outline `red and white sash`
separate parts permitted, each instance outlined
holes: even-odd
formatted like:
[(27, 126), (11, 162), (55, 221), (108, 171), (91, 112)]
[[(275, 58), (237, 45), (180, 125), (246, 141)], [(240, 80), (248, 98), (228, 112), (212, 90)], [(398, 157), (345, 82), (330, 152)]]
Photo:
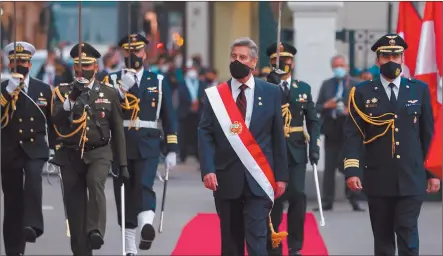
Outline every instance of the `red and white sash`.
[(221, 126), (226, 137), (239, 158), (252, 176), (266, 193), (272, 202), (274, 199), (274, 192), (276, 185), (274, 175), (265, 155), (247, 127), (237, 106), (233, 98), (229, 85), (225, 82), (217, 86), (211, 87), (205, 90), (206, 93), (214, 113)]

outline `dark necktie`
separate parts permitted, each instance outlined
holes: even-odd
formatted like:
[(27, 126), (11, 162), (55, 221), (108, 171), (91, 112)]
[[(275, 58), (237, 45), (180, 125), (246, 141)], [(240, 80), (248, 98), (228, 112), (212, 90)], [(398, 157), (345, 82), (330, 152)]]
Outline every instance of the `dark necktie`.
[(133, 94), (138, 95), (139, 90), (138, 90), (139, 88), (138, 83), (138, 79), (136, 74), (134, 74), (135, 85), (134, 83), (134, 85), (130, 90)]
[(281, 86), (283, 91), (284, 95), (282, 98), (282, 104), (286, 104), (288, 102), (289, 98), (289, 90), (287, 81), (284, 81)]
[(389, 86), (391, 90), (390, 101), (391, 105), (394, 107), (396, 106), (397, 100), (394, 92), (394, 88), (396, 85), (392, 83), (390, 83)]
[(239, 89), (241, 90), (241, 91), (237, 98), (236, 103), (237, 106), (243, 118), (244, 119), (245, 119), (246, 113), (247, 102), (245, 94), (245, 89), (249, 87), (248, 86), (244, 84), (242, 84)]

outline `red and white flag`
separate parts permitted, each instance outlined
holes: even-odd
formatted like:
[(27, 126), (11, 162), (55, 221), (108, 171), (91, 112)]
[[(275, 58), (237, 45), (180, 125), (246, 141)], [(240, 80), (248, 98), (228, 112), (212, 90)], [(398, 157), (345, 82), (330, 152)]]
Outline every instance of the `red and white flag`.
[(441, 179), (442, 175), (442, 102), (441, 96), (442, 90), (442, 15), (442, 2), (426, 2), (425, 7), (425, 12), (421, 31), (420, 42), (417, 58), (417, 62), (415, 74), (416, 78), (425, 82), (428, 84), (430, 92), (432, 108), (435, 122), (434, 138), (432, 141), (425, 164), (426, 168)]
[(418, 49), (420, 41), (420, 35), (422, 24), (422, 20), (419, 14), (411, 2), (403, 2), (403, 1), (399, 3), (399, 8), (397, 26), (397, 33), (407, 42), (408, 46), (408, 50), (404, 54), (404, 62), (402, 76), (409, 77), (413, 77), (415, 73), (417, 57)]

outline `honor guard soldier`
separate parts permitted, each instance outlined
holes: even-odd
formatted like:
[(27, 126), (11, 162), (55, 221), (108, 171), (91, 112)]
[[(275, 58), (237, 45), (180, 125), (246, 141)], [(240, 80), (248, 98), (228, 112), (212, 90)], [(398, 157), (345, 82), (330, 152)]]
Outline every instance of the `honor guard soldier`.
[[(119, 162), (121, 171), (120, 179), (129, 179), (126, 166), (125, 140), (122, 122), (123, 122), (119, 99), (116, 90), (96, 80), (95, 75), (98, 69), (97, 60), (100, 56), (99, 52), (88, 43), (81, 43), (81, 56), (79, 56), (79, 43), (73, 47), (70, 54), (74, 60), (75, 82), (70, 84), (60, 84), (54, 89), (52, 114), (57, 134), (61, 142), (61, 146), (56, 152), (53, 162), (60, 167), (64, 188), (64, 199), (71, 236), (71, 249), (74, 255), (92, 255), (92, 250), (97, 250), (101, 248), (106, 226), (106, 201), (104, 189), (112, 161)], [(112, 148), (118, 149), (113, 154)], [(113, 145), (111, 148), (110, 141)]]
[[(283, 207), (283, 202), (287, 200), (289, 204), (288, 213), (288, 238), (287, 242), (290, 255), (299, 255), (304, 241), (304, 226), (306, 210), (305, 180), (306, 170), (306, 166), (308, 158), (307, 151), (307, 144), (309, 144), (309, 157), (311, 164), (317, 164), (319, 159), (319, 146), (320, 126), (315, 107), (312, 99), (311, 88), (307, 83), (292, 78), (294, 63), (293, 59), (297, 51), (292, 45), (285, 43), (280, 44), (279, 69), (285, 73), (279, 74), (274, 70), (267, 76), (267, 81), (280, 87), (282, 95), (282, 113), (284, 120), (284, 130), (288, 154), (288, 161), (289, 177), (288, 188), (285, 194), (276, 200), (271, 213), (272, 224), (277, 229), (282, 221)], [(267, 52), (271, 65), (276, 69), (277, 53), (277, 42), (268, 47)], [(272, 255), (282, 255), (282, 248), (271, 249), (270, 245), (268, 245), (268, 252)], [(304, 129), (304, 119), (306, 121), (307, 133)]]
[[(438, 192), (440, 184), (439, 180), (434, 178), (431, 173), (425, 170), (424, 162), (433, 134), (434, 123), (431, 106), (430, 93), (427, 84), (418, 80), (401, 77), (403, 60), (403, 53), (408, 47), (406, 43), (398, 34), (387, 34), (379, 39), (370, 49), (376, 53), (376, 63), (380, 68), (381, 77), (377, 79), (363, 82), (351, 89), (348, 106), (350, 114), (345, 123), (344, 168), (348, 187), (355, 191), (363, 189), (368, 198), (368, 203), (374, 240), (374, 255), (396, 255), (395, 236), (397, 239), (398, 255), (419, 255), (419, 237), (417, 223), (422, 203), (426, 192)], [(359, 153), (363, 144), (365, 148), (365, 154), (362, 158)], [(365, 166), (360, 166), (359, 159), (364, 159)]]
[[(137, 251), (135, 243), (136, 230), (138, 226), (141, 230), (141, 240), (138, 249), (149, 250), (155, 237), (155, 231), (152, 225), (155, 213), (156, 203), (156, 195), (153, 188), (160, 156), (161, 132), (158, 126), (159, 119), (161, 119), (164, 133), (166, 138), (166, 168), (172, 168), (176, 163), (176, 152), (178, 148), (177, 139), (177, 123), (175, 113), (173, 109), (171, 91), (163, 75), (151, 72), (143, 68), (143, 62), (146, 58), (145, 47), (150, 43), (145, 37), (139, 34), (131, 34), (121, 39), (119, 46), (124, 50), (125, 64), (126, 68), (119, 72), (111, 73), (109, 80), (118, 91), (121, 98), (121, 105), (123, 109), (124, 119), (123, 123), (125, 128), (128, 169), (131, 175), (131, 180), (129, 184), (125, 184), (125, 224), (126, 252), (130, 255), (135, 255)], [(118, 213), (118, 222), (121, 226), (120, 191), (121, 182), (114, 179), (114, 190)]]
[[(1, 108), (1, 126), (2, 130), (1, 153), (1, 168), (2, 188), (4, 195), (4, 222), (3, 230), (6, 255), (23, 255), (26, 242), (34, 243), (44, 232), (42, 206), (42, 175), (43, 166), (50, 156), (50, 148), (54, 148), (54, 130), (47, 127), (52, 127), (50, 111), (51, 107), (51, 89), (49, 85), (30, 76), (29, 72), (32, 66), (31, 59), (35, 51), (35, 47), (29, 43), (19, 41), (6, 46), (4, 50), (9, 56), (11, 75), (8, 80), (2, 81), (0, 98)], [(26, 178), (23, 183), (23, 174)]]

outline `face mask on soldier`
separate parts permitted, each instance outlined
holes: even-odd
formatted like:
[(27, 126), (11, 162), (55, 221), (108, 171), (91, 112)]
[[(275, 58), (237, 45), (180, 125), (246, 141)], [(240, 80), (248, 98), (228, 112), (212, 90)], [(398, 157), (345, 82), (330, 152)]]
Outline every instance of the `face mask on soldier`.
[(137, 56), (132, 52), (131, 51), (130, 56), (126, 57), (125, 58), (125, 64), (127, 68), (136, 69), (136, 70), (142, 67), (143, 62), (142, 58)]
[(398, 77), (401, 73), (402, 69), (401, 64), (391, 61), (387, 62), (387, 63), (380, 65), (380, 73), (384, 76), (389, 79), (394, 79)]

